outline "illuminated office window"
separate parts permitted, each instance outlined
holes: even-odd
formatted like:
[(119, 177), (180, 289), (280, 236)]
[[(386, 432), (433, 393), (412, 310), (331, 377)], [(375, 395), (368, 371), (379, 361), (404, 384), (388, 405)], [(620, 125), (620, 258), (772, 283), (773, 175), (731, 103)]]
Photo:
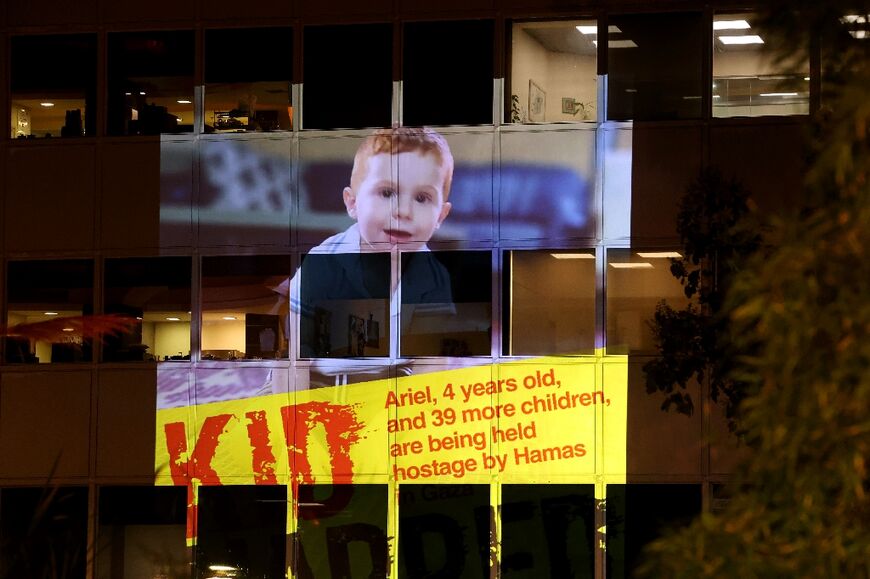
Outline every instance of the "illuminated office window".
[(698, 118), (702, 117), (703, 19), (699, 12), (611, 16), (608, 21), (608, 119), (613, 120), (660, 120)]
[(286, 325), (289, 302), (286, 295), (291, 269), (290, 256), (222, 256), (203, 258), (202, 275), (202, 337), (201, 344), (203, 360), (271, 359), (288, 357), (288, 333)]
[(194, 97), (194, 31), (163, 31), (159, 32), (141, 32), (109, 33), (108, 38), (108, 132), (112, 135), (154, 135), (164, 133), (180, 133), (193, 131)]
[(96, 555), (96, 578), (101, 579), (133, 579), (137, 577), (174, 577), (189, 576), (189, 563), (185, 541), (186, 527), (186, 500), (187, 489), (183, 487), (142, 487), (107, 486), (99, 488), (99, 502)]
[(492, 269), (490, 251), (420, 251), (401, 254), (401, 268), (400, 351), (402, 356), (488, 356), (491, 352), (491, 329)]
[(596, 283), (594, 250), (553, 250), (549, 251), (505, 251), (503, 266), (503, 311), (504, 321), (503, 354), (512, 355), (594, 354), (595, 290)]
[(490, 20), (468, 20), (437, 22), (409, 22), (404, 25), (403, 68), (403, 124), (407, 126), (436, 125), (476, 125), (493, 123), (493, 59), (494, 23)]
[(296, 553), (294, 559), (297, 563), (296, 577), (386, 577), (389, 572), (389, 558), (387, 537), (388, 485), (358, 484), (339, 484), (299, 485), (299, 514)]
[(778, 60), (778, 56), (765, 42), (765, 32), (758, 27), (759, 16), (751, 13), (715, 14), (713, 20), (713, 70), (712, 103), (713, 116), (720, 117), (809, 114), (809, 62), (805, 55), (797, 56), (784, 61)]
[(288, 491), (287, 486), (244, 486), (222, 485), (200, 487), (198, 511), (198, 538), (195, 555), (196, 577), (259, 577), (280, 578), (285, 577), (287, 567), (285, 561), (287, 534), (286, 522)]
[(392, 86), (393, 40), (391, 24), (363, 24), (334, 26), (308, 26), (304, 30), (303, 77), (303, 129), (326, 129), (380, 127), (390, 126), (392, 111)]
[(510, 100), (506, 109), (506, 122), (516, 123), (583, 121), (595, 121), (597, 112), (597, 22), (593, 20), (538, 21), (516, 23), (512, 25), (511, 40)]
[(205, 107), (204, 114), (205, 132), (230, 132), (292, 130), (292, 106), (290, 88), (292, 79), (293, 47), (292, 28), (275, 28), (205, 30)]
[(301, 272), (299, 309), (300, 321), (300, 355), (304, 358), (363, 357), (381, 357), (389, 355), (390, 254), (386, 253), (357, 253), (327, 254), (308, 254), (303, 257)]
[(65, 577), (81, 579), (85, 577), (87, 557), (88, 487), (54, 487), (6, 488), (0, 490), (0, 534), (3, 538), (0, 548), (0, 559), (3, 563), (3, 577), (25, 577), (32, 578)]
[(577, 485), (507, 484), (502, 486), (501, 517), (502, 538), (501, 551), (501, 571), (506, 576), (583, 578), (594, 577), (595, 532), (595, 498), (593, 485)]
[(685, 307), (688, 302), (681, 284), (670, 272), (671, 258), (679, 255), (676, 251), (612, 249), (607, 252), (606, 284), (607, 320), (606, 346), (608, 354), (647, 353), (654, 351), (655, 346), (650, 323), (654, 316), (657, 304), (663, 300), (676, 310)]
[(95, 132), (95, 119), (97, 38), (95, 34), (72, 35), (12, 36), (11, 41), (11, 138), (19, 138), (93, 136)]
[(105, 338), (103, 349), (103, 362), (190, 360), (191, 280), (191, 260), (187, 257), (156, 257), (152, 258), (130, 258), (106, 259), (104, 266), (105, 283), (104, 288), (105, 313), (118, 314), (134, 318), (139, 322), (129, 332)]
[(92, 341), (86, 334), (87, 323), (83, 317), (93, 313), (93, 262), (89, 260), (47, 260), (43, 261), (13, 261), (8, 264), (7, 291), (8, 312), (7, 317), (8, 334), (6, 338), (5, 359), (7, 363), (85, 362), (92, 359)]

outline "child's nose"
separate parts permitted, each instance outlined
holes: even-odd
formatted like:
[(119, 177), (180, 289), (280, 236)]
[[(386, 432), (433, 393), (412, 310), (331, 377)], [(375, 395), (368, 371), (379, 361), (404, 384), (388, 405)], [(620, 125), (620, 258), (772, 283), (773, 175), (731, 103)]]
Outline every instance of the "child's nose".
[(394, 197), (393, 208), (393, 213), (396, 218), (405, 219), (410, 217), (412, 205), (408, 199), (404, 199), (402, 195), (397, 195)]

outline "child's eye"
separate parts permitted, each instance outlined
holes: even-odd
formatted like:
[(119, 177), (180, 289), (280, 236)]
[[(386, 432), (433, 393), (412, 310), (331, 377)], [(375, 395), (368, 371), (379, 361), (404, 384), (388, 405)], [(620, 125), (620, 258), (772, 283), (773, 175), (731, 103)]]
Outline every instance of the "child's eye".
[(418, 203), (427, 203), (431, 200), (431, 196), (427, 193), (422, 192), (416, 194), (415, 199)]
[(384, 198), (389, 198), (395, 195), (395, 191), (393, 189), (384, 187), (380, 191), (380, 195)]

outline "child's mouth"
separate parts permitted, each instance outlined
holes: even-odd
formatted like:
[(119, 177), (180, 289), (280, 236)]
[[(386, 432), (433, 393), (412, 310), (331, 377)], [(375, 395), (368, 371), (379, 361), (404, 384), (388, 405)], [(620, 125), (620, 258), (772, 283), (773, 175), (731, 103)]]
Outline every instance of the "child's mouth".
[(401, 230), (389, 229), (384, 231), (392, 243), (407, 241), (411, 239), (413, 233)]

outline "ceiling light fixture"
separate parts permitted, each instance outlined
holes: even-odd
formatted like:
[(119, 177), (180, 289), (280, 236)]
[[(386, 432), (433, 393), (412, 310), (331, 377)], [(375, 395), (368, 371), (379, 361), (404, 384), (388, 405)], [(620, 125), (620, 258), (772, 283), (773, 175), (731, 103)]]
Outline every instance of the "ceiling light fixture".
[[(629, 39), (623, 39), (621, 40), (608, 40), (607, 45), (608, 48), (633, 48), (638, 46), (633, 40)], [(598, 41), (593, 39), (592, 43), (597, 47), (598, 45)]]
[(551, 256), (557, 259), (595, 259), (595, 255), (588, 253), (551, 253)]
[(223, 316), (222, 319), (228, 321), (233, 321), (237, 320), (237, 317), (235, 316)]
[(51, 311), (44, 312), (44, 315), (49, 316), (57, 316), (58, 314), (58, 312), (52, 311)]
[(674, 251), (661, 251), (657, 252), (637, 252), (638, 257), (655, 259), (660, 258), (680, 258), (683, 256), (679, 253)]
[(742, 19), (738, 20), (721, 20), (713, 22), (713, 30), (743, 30), (751, 28), (750, 24), (745, 20)]
[(178, 317), (171, 316), (164, 318), (168, 321), (180, 321), (180, 318)]
[(176, 101), (179, 104), (191, 104), (192, 101), (185, 99), (180, 99)]
[(770, 93), (760, 93), (760, 97), (796, 97), (800, 94), (796, 92), (772, 92)]
[(720, 36), (717, 37), (724, 45), (737, 45), (760, 44), (764, 44), (763, 39), (758, 35)]
[(655, 267), (651, 263), (645, 262), (620, 262), (616, 263), (610, 263), (611, 267), (618, 269), (647, 269)]
[(51, 102), (40, 102), (40, 106), (48, 108), (56, 106), (55, 105), (55, 103)]
[[(575, 27), (581, 34), (587, 35), (597, 35), (598, 31), (598, 25), (579, 25)], [(622, 32), (617, 26), (613, 25), (608, 25), (608, 33), (620, 33)]]

